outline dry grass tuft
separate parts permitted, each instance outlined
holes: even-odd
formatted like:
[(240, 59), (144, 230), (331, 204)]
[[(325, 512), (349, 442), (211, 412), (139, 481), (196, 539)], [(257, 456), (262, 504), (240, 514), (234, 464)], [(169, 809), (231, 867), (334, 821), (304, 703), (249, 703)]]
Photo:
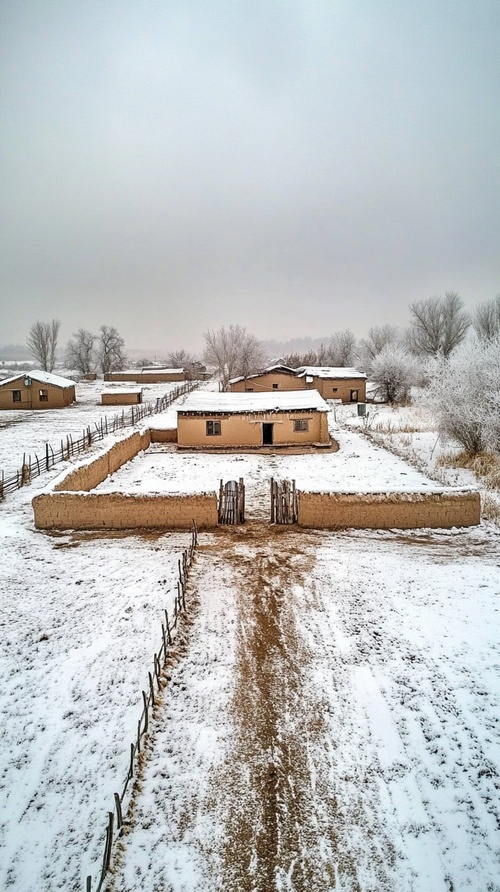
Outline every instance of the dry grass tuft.
[(456, 454), (443, 454), (437, 463), (443, 466), (464, 468), (470, 470), (485, 484), (487, 488), (500, 491), (500, 454), (486, 452), (474, 455), (464, 452)]

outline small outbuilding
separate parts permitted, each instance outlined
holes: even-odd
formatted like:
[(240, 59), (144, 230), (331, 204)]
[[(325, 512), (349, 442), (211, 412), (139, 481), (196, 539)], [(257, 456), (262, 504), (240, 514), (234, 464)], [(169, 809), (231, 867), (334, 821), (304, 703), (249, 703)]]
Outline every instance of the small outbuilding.
[(101, 405), (134, 405), (142, 403), (142, 388), (136, 388), (134, 389), (126, 389), (106, 390), (101, 392)]
[(340, 400), (344, 403), (366, 402), (366, 375), (354, 368), (342, 367), (320, 367), (302, 366), (295, 371), (300, 381), (304, 381), (304, 388), (318, 391), (324, 399)]
[(76, 401), (75, 382), (69, 379), (41, 370), (34, 369), (20, 375), (4, 380), (0, 382), (0, 409), (45, 409), (62, 408)]
[(330, 443), (328, 428), (328, 406), (317, 391), (301, 392), (264, 393), (198, 392), (192, 393), (178, 410), (178, 446), (190, 448), (228, 448), (243, 447), (325, 445)]

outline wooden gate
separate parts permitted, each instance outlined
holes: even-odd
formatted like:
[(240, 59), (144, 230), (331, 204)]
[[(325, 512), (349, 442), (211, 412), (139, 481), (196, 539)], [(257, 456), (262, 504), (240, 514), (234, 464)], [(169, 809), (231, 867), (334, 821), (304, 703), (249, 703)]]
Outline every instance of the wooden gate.
[(241, 524), (244, 522), (245, 506), (245, 490), (243, 478), (240, 478), (238, 482), (233, 480), (225, 483), (221, 480), (220, 481), (218, 515), (218, 520), (220, 524)]
[(271, 523), (282, 524), (293, 524), (298, 522), (298, 497), (296, 489), (295, 480), (286, 480), (278, 481), (271, 477)]

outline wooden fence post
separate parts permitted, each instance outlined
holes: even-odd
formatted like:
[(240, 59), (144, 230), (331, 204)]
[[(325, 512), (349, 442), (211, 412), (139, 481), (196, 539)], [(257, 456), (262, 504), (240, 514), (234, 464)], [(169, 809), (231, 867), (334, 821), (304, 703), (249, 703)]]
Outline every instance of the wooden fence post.
[(145, 718), (144, 723), (144, 733), (146, 733), (148, 729), (148, 700), (146, 694), (144, 690), (142, 693), (143, 697), (144, 709), (144, 714)]
[(123, 817), (120, 798), (119, 796), (115, 791), (114, 796), (115, 803), (117, 818), (117, 830), (120, 831), (123, 824)]
[(111, 857), (111, 853), (113, 837), (113, 832), (114, 816), (113, 812), (108, 812), (108, 824), (106, 832), (106, 839), (101, 876), (101, 882), (102, 882), (109, 868)]

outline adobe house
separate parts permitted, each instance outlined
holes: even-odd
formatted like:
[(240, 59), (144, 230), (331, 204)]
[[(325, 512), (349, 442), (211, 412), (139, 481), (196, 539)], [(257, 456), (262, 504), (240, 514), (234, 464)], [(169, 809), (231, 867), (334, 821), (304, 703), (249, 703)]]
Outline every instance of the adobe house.
[(271, 393), (196, 392), (191, 394), (177, 411), (178, 424), (177, 447), (196, 448), (220, 448), (307, 445), (330, 443), (328, 428), (328, 406), (317, 392), (291, 392)]
[(283, 365), (276, 365), (268, 368), (260, 373), (234, 378), (229, 381), (229, 391), (234, 392), (260, 393), (258, 392), (302, 390), (306, 388), (304, 380), (297, 377), (295, 370)]
[(299, 380), (303, 381), (306, 389), (317, 390), (324, 399), (335, 399), (340, 400), (344, 403), (366, 402), (366, 375), (353, 368), (341, 367), (308, 367), (303, 366), (295, 370)]
[(76, 401), (75, 382), (52, 373), (34, 369), (20, 375), (4, 380), (0, 382), (0, 409), (45, 409), (62, 408)]
[(142, 389), (140, 388), (121, 390), (122, 389), (113, 390), (106, 390), (101, 392), (101, 405), (134, 405), (142, 403)]
[(111, 372), (104, 375), (104, 380), (108, 382), (130, 382), (142, 385), (149, 384), (185, 381), (186, 375), (184, 369), (151, 368), (135, 369), (123, 371)]

